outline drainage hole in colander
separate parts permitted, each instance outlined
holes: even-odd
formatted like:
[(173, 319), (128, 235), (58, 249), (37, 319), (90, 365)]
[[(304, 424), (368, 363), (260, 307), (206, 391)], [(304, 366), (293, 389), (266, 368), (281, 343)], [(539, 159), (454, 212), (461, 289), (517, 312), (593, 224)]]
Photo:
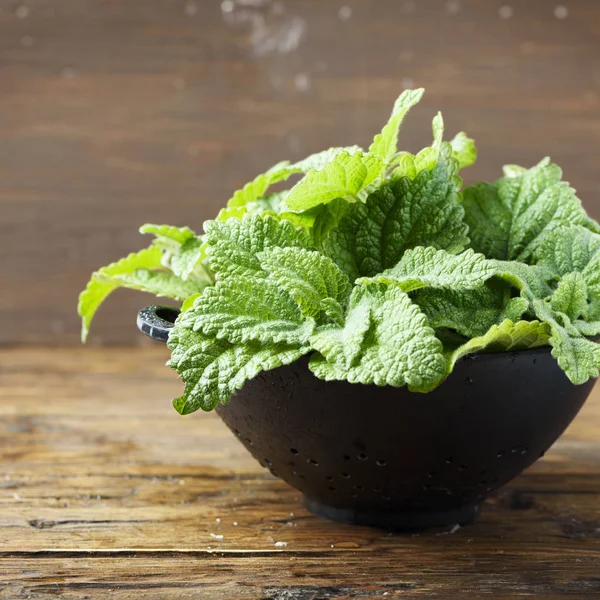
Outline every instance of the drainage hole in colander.
[(343, 459), (346, 463), (347, 462), (351, 460), (351, 457), (348, 455), (343, 455)]
[(293, 472), (292, 470), (292, 474), (303, 480), (305, 479), (305, 476), (301, 474), (294, 470)]
[(360, 485), (356, 485), (352, 488), (357, 491), (362, 491), (364, 490), (364, 486)]
[(342, 471), (341, 475), (343, 478), (348, 479), (352, 476), (349, 473), (343, 472)]
[(373, 490), (373, 492), (378, 493), (382, 492), (382, 488), (378, 487), (374, 487)]
[(315, 460), (310, 458), (305, 461), (315, 467), (318, 467), (319, 463)]
[(465, 464), (461, 464), (458, 468), (458, 471), (462, 472), (468, 469), (468, 464), (464, 463)]
[(299, 451), (298, 450), (294, 448), (290, 448), (290, 452), (295, 455), (298, 455), (299, 453)]
[(446, 458), (445, 461), (447, 464), (451, 464), (453, 462), (454, 458), (453, 456), (450, 456)]
[(430, 489), (431, 489), (431, 485), (429, 484), (424, 484), (422, 487), (423, 490), (426, 491)]
[(329, 485), (328, 490), (332, 491), (336, 491), (336, 487), (332, 486), (330, 486)]
[(357, 458), (361, 460), (366, 460), (368, 459), (368, 455), (366, 453), (362, 452), (360, 453), (358, 453)]
[(267, 458), (262, 459), (264, 460), (265, 465), (270, 467), (271, 465), (272, 467), (272, 462)]
[(251, 446), (253, 446), (253, 443), (251, 439), (246, 437), (247, 438), (242, 438), (245, 442)]
[(386, 466), (387, 464), (387, 460), (385, 459), (378, 459), (376, 462), (377, 466)]
[(327, 476), (326, 479), (328, 481), (332, 481), (334, 480), (333, 476)]
[(504, 455), (505, 457), (506, 451), (504, 450), (499, 450), (496, 456), (498, 457), (496, 458), (502, 458)]
[(432, 478), (436, 476), (436, 471), (430, 471), (428, 474), (428, 478)]
[(234, 432), (236, 436), (240, 437), (241, 435), (240, 431), (236, 428), (235, 430), (234, 428)]
[(392, 499), (392, 497), (390, 496), (384, 495), (383, 497), (382, 495), (382, 500), (390, 502)]
[(288, 464), (290, 466), (296, 466), (296, 463), (293, 461), (289, 461)]

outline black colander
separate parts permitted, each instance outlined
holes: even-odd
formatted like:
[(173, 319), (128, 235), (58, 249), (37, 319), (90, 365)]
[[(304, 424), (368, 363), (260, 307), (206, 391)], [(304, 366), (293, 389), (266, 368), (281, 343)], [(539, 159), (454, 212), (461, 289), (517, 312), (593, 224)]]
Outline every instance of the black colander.
[[(244, 386), (227, 405), (217, 407), (218, 414), (253, 456), (272, 473), (303, 493), (305, 504), (313, 512), (338, 521), (400, 529), (413, 529), (471, 522), (486, 495), (506, 483), (544, 454), (574, 418), (592, 389), (594, 381), (578, 386), (571, 384), (546, 347), (518, 352), (475, 355), (458, 361), (452, 374), (439, 388), (428, 394), (413, 393), (404, 388), (320, 381), (308, 370), (308, 358), (259, 375)], [(152, 314), (153, 328), (173, 326), (156, 315), (157, 306), (141, 310), (138, 325)]]

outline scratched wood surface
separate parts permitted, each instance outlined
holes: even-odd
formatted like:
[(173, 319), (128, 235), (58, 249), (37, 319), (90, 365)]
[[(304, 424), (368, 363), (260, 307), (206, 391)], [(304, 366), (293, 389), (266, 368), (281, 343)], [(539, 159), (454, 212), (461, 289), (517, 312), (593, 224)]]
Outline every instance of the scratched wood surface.
[[(403, 146), (414, 151), (430, 141), (430, 119), (439, 108), (444, 111), (449, 135), (463, 128), (479, 140), (480, 162), (466, 174), (468, 180), (497, 177), (504, 162), (532, 164), (548, 154), (564, 167), (566, 176), (579, 190), (590, 213), (600, 218), (597, 158), (600, 129), (600, 2), (596, 0), (375, 0), (0, 0), (0, 242), (4, 258), (0, 264), (0, 344), (76, 344), (79, 325), (74, 312), (76, 297), (92, 270), (146, 244), (136, 230), (143, 222), (164, 222), (200, 228), (240, 185), (281, 158), (297, 159), (330, 145), (363, 144), (382, 126), (394, 99), (405, 86), (426, 86), (427, 96), (403, 128)], [(101, 310), (91, 344), (138, 344), (134, 323), (135, 311), (150, 298), (121, 291)]]
[(177, 599), (181, 598), (301, 600), (392, 597), (456, 599), (531, 597), (553, 599), (600, 598), (600, 393), (595, 391), (576, 421), (546, 457), (488, 501), (477, 523), (456, 531), (440, 530), (415, 536), (341, 525), (316, 518), (301, 507), (299, 494), (255, 463), (214, 414), (179, 417), (168, 402), (179, 389), (179, 381), (164, 364), (164, 347), (110, 349), (26, 349), (0, 351), (0, 598)]

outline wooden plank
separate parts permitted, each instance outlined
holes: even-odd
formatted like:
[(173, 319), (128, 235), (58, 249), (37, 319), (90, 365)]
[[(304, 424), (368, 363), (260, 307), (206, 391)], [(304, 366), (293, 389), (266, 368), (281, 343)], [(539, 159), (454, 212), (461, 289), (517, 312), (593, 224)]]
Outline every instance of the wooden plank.
[(322, 598), (502, 598), (533, 596), (554, 599), (599, 597), (598, 565), (600, 560), (600, 393), (597, 388), (578, 418), (548, 455), (511, 484), (489, 499), (479, 520), (469, 527), (410, 535), (340, 525), (312, 516), (301, 506), (299, 494), (258, 466), (214, 414), (176, 415), (168, 401), (181, 387), (174, 373), (163, 366), (167, 350), (159, 345), (148, 348), (94, 349), (19, 349), (0, 352), (0, 598), (140, 598), (270, 598), (300, 600)]
[[(429, 141), (429, 122), (434, 111), (444, 109), (449, 135), (463, 128), (478, 138), (481, 162), (466, 174), (467, 180), (496, 178), (505, 162), (532, 164), (548, 153), (565, 168), (566, 177), (578, 188), (590, 213), (600, 217), (596, 160), (600, 121), (600, 4), (595, 0), (570, 0), (567, 18), (556, 18), (554, 4), (541, 0), (514, 0), (500, 16), (500, 2), (357, 0), (345, 4), (310, 0), (227, 2), (223, 4), (186, 0), (105, 1), (101, 0), (0, 0), (0, 239), (10, 258), (0, 263), (0, 282), (12, 293), (0, 295), (0, 315), (24, 315), (28, 318), (4, 318), (0, 344), (76, 344), (79, 324), (74, 312), (75, 299), (92, 270), (146, 244), (136, 230), (145, 221), (201, 226), (224, 203), (233, 190), (280, 158), (295, 159), (330, 145), (367, 144), (387, 116), (394, 98), (405, 85), (424, 85), (429, 93), (404, 128), (403, 145), (413, 150)], [(91, 343), (136, 344), (135, 311), (150, 298), (121, 292), (100, 312)]]

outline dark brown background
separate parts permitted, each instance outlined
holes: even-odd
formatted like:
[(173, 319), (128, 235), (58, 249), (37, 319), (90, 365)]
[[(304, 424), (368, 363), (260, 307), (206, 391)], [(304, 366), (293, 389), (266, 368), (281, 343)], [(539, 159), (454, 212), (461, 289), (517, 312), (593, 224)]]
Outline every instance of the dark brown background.
[[(468, 172), (468, 180), (497, 177), (504, 162), (532, 164), (548, 153), (562, 166), (594, 217), (600, 217), (598, 158), (600, 131), (600, 1), (568, 0), (564, 9), (549, 1), (443, 0), (408, 1), (396, 0), (226, 0), (224, 4), (202, 0), (31, 0), (24, 2), (0, 1), (0, 344), (76, 344), (80, 333), (75, 300), (92, 270), (146, 244), (136, 229), (143, 222), (186, 224), (199, 229), (238, 186), (281, 158), (297, 159), (329, 145), (366, 144), (386, 119), (394, 99), (405, 86), (426, 86), (428, 94), (404, 127), (402, 145), (412, 151), (430, 140), (430, 120), (437, 108), (444, 111), (449, 136), (462, 128), (478, 139), (480, 162)], [(119, 291), (105, 304), (92, 330), (91, 343), (145, 343), (133, 326), (136, 309), (149, 301), (149, 296)]]

